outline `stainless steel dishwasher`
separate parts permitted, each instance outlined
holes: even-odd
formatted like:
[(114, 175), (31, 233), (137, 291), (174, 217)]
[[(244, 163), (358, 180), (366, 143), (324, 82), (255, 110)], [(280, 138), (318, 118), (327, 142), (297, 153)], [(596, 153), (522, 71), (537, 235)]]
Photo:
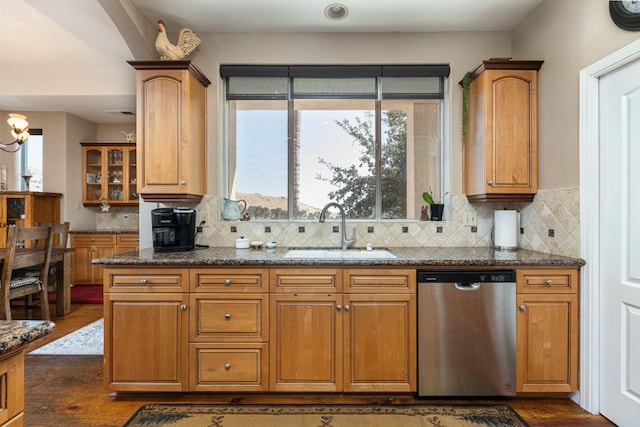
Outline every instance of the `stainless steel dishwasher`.
[(502, 396), (515, 395), (516, 373), (516, 295), (515, 274), (514, 270), (418, 270), (418, 396)]

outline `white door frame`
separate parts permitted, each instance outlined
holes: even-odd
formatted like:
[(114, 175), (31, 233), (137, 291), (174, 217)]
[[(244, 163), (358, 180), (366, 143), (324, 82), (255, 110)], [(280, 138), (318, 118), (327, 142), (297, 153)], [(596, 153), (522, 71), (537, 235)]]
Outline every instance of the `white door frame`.
[(594, 414), (599, 413), (599, 345), (600, 299), (599, 269), (600, 253), (600, 236), (598, 202), (601, 198), (599, 187), (600, 175), (599, 152), (599, 78), (604, 75), (640, 58), (640, 39), (585, 68), (580, 73), (579, 157), (580, 165), (580, 237), (581, 256), (587, 263), (581, 270), (580, 359), (580, 392), (572, 397), (584, 409)]

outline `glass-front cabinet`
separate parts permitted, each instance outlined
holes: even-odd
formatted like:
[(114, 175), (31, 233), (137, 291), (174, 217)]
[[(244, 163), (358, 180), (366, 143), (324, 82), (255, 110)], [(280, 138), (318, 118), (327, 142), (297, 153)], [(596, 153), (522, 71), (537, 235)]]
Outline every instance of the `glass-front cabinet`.
[(8, 227), (13, 225), (24, 227), (30, 227), (40, 224), (60, 223), (60, 199), (63, 195), (59, 193), (35, 192), (21, 192), (7, 191), (5, 192), (0, 192), (0, 249), (6, 246)]
[(117, 206), (127, 206), (138, 205), (137, 180), (136, 174), (137, 160), (135, 144), (127, 143), (82, 143), (83, 151), (83, 205), (88, 206), (96, 206), (104, 203)]

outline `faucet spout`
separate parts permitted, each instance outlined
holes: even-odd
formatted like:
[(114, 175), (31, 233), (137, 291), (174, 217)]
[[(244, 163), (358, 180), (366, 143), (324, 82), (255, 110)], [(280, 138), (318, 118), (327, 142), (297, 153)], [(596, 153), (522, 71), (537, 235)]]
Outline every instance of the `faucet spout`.
[(346, 233), (346, 218), (344, 209), (339, 203), (335, 202), (330, 202), (324, 206), (320, 213), (319, 222), (324, 223), (325, 221), (327, 210), (331, 207), (335, 207), (339, 209), (341, 217), (341, 230), (342, 228), (341, 249), (343, 250), (347, 249), (351, 246), (356, 243), (356, 227), (353, 228), (353, 238), (348, 240)]

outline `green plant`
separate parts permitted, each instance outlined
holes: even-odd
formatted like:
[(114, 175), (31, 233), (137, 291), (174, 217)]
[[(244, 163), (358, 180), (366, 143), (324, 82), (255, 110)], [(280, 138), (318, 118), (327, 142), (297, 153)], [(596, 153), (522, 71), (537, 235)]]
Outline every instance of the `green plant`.
[(463, 144), (465, 144), (467, 135), (468, 127), (469, 108), (470, 100), (470, 85), (472, 73), (468, 71), (464, 76), (462, 81), (463, 93), (463, 102), (462, 131), (462, 138)]
[(424, 201), (428, 204), (430, 205), (435, 204), (442, 204), (444, 198), (450, 192), (446, 192), (438, 202), (436, 203), (432, 195), (432, 193), (431, 189), (427, 192), (423, 192), (422, 196)]

